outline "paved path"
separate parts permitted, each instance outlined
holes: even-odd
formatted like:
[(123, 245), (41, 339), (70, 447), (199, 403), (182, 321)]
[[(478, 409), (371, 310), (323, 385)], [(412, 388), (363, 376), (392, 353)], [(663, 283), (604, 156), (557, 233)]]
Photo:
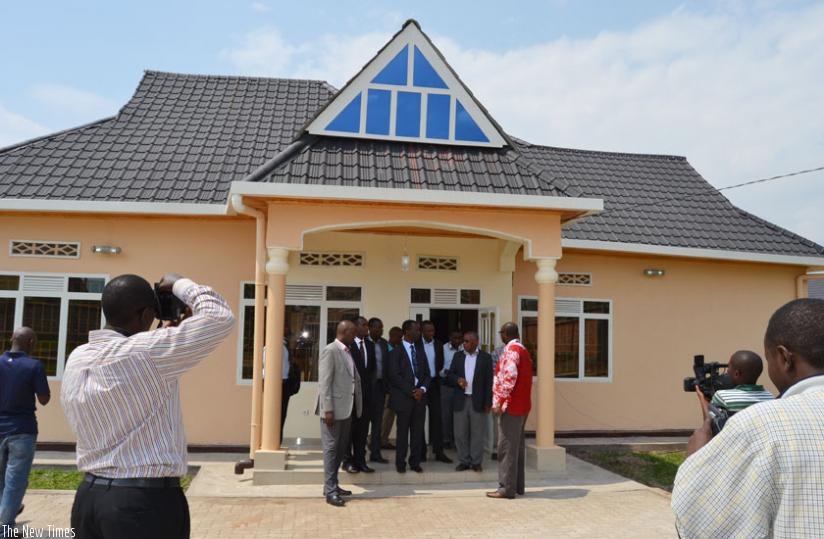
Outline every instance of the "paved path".
[[(192, 538), (267, 537), (314, 537), (358, 534), (364, 537), (454, 537), (663, 538), (676, 537), (667, 493), (632, 482), (571, 457), (567, 458), (568, 472), (561, 476), (529, 479), (526, 496), (513, 500), (488, 500), (483, 494), (495, 484), (473, 483), (383, 485), (353, 486), (354, 496), (344, 509), (326, 505), (320, 494), (321, 485), (253, 486), (248, 476), (233, 476), (232, 463), (238, 455), (194, 456), (191, 463), (201, 466), (201, 471), (192, 483), (188, 495), (192, 518)], [(26, 508), (18, 523), (42, 529), (48, 526), (68, 527), (73, 491), (29, 491), (25, 499)], [(41, 465), (51, 461), (39, 458)]]

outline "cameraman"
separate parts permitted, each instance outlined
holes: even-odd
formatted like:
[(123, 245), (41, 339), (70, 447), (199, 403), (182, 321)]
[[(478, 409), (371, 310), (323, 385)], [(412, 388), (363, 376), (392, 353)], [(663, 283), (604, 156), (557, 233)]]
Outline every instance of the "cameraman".
[(713, 395), (710, 404), (726, 410), (732, 414), (740, 411), (756, 403), (772, 400), (774, 396), (756, 383), (763, 370), (763, 363), (761, 357), (754, 352), (746, 350), (739, 350), (731, 356), (728, 363), (727, 373), (735, 388), (718, 390)]
[(71, 515), (71, 524), (78, 537), (125, 538), (188, 538), (191, 532), (188, 505), (179, 480), (187, 472), (187, 453), (179, 396), (179, 378), (213, 351), (231, 331), (234, 319), (227, 302), (215, 291), (174, 274), (167, 274), (158, 285), (158, 293), (172, 292), (191, 309), (191, 316), (165, 323), (165, 327), (149, 331), (160, 308), (158, 297), (147, 281), (137, 275), (121, 275), (108, 282), (102, 293), (102, 307), (107, 323), (106, 328), (89, 332), (89, 343), (76, 348), (67, 360), (62, 382), (61, 399), (69, 423), (77, 438), (77, 468), (87, 473), (76, 494)]
[(691, 435), (687, 450), (689, 456), (677, 472), (672, 497), (672, 505), (680, 537), (824, 537), (824, 452), (822, 444), (824, 437), (824, 299), (797, 299), (779, 308), (769, 320), (764, 342), (769, 376), (781, 393), (779, 398), (750, 407), (734, 415), (720, 433), (713, 438), (707, 413), (708, 402), (698, 394), (706, 421)]

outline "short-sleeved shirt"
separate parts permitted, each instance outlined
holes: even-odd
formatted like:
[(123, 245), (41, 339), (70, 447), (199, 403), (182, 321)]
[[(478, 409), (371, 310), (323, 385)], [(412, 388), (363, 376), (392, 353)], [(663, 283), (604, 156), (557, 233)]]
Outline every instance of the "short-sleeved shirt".
[(774, 396), (760, 385), (750, 384), (741, 384), (732, 389), (716, 391), (712, 398), (711, 403), (728, 410), (731, 412), (738, 412), (756, 403), (773, 400)]
[(35, 415), (35, 394), (44, 395), (50, 395), (48, 383), (43, 364), (38, 360), (34, 359), (22, 352), (9, 352), (0, 355), (0, 436), (6, 436), (16, 434), (38, 434), (37, 423)]

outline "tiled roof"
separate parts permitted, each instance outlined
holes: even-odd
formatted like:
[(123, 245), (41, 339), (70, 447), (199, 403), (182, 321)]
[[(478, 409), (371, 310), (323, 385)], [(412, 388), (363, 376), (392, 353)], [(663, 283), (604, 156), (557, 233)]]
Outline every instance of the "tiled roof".
[(601, 152), (565, 149), (533, 145), (518, 140), (517, 145), (544, 173), (563, 180), (579, 188), (585, 197), (596, 197), (604, 199), (604, 210), (601, 214), (588, 217), (564, 227), (564, 239), (601, 241), (798, 256), (824, 256), (823, 247), (739, 209), (714, 188), (682, 157)]
[(559, 181), (539, 171), (528, 158), (512, 148), (494, 149), (320, 137), (310, 137), (306, 146), (260, 181), (274, 183), (320, 184), (342, 186), (374, 187), (516, 194), (543, 196), (583, 196), (580, 190), (564, 181)]
[(38, 139), (0, 151), (0, 197), (32, 199), (110, 200), (152, 202), (225, 203), (231, 180), (240, 180), (290, 142), (313, 113), (331, 97), (334, 89), (322, 81), (235, 77), (183, 75), (148, 71), (145, 75), (133, 97), (114, 118)]

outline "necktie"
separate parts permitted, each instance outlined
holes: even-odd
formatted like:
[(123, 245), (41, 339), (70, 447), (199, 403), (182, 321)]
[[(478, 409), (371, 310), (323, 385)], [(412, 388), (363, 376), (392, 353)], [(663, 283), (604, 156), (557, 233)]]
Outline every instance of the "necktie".
[(365, 351), (364, 342), (361, 340), (359, 343), (359, 350), (364, 362), (364, 366), (365, 368), (368, 366), (367, 361), (367, 357)]
[(414, 344), (410, 347), (410, 354), (412, 365), (413, 375), (417, 380), (416, 367), (416, 350)]

